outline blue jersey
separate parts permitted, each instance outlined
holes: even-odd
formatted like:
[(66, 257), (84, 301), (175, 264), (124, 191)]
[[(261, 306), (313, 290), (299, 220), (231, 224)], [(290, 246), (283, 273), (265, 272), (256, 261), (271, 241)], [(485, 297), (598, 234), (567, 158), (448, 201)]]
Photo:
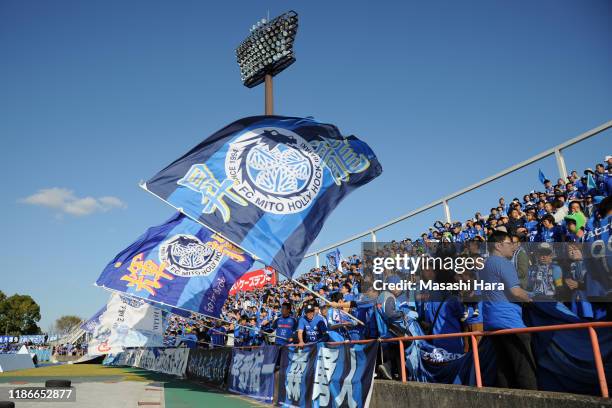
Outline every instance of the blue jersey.
[(285, 317), (281, 316), (272, 323), (271, 328), (275, 330), (276, 337), (275, 344), (279, 345), (283, 345), (287, 344), (294, 334), (297, 327), (297, 322), (295, 318), (291, 316)]
[(592, 280), (592, 284), (600, 287), (596, 290), (602, 294), (607, 293), (612, 293), (612, 278), (608, 271), (612, 270), (612, 215), (598, 220), (594, 215), (587, 223), (584, 241), (590, 244), (589, 248), (590, 252), (586, 258), (588, 262), (587, 267), (589, 270)]
[[(353, 322), (353, 324), (347, 328), (347, 332), (350, 340), (363, 340), (365, 337), (367, 328), (369, 327)], [(350, 309), (350, 313), (355, 317), (365, 323), (368, 319), (368, 313), (371, 308), (363, 305)], [(348, 316), (347, 319), (351, 319)]]
[(469, 239), (469, 238), (465, 232), (461, 231), (456, 235), (452, 236), (451, 241), (452, 242), (457, 243), (461, 243)]
[(611, 245), (612, 229), (612, 216), (606, 217), (608, 218), (598, 219), (594, 216), (591, 216), (587, 222), (586, 227), (585, 242), (594, 242), (601, 241), (607, 246)]
[(303, 339), (305, 343), (309, 343), (321, 341), (325, 339), (327, 331), (327, 326), (324, 319), (319, 315), (315, 315), (312, 320), (308, 320), (305, 316), (301, 317), (298, 324), (298, 330), (303, 330)]
[(597, 173), (595, 176), (596, 185), (599, 195), (600, 195), (604, 194), (606, 182), (607, 174), (601, 174)]
[(530, 221), (526, 222), (524, 226), (528, 231), (528, 241), (531, 242), (535, 242), (539, 233), (538, 228), (539, 222), (534, 220), (535, 221)]
[(249, 335), (249, 330), (244, 327), (237, 327), (234, 331), (234, 345), (237, 346), (241, 346), (248, 345), (250, 334)]
[(328, 325), (328, 333), (330, 341), (343, 341), (349, 339), (348, 333), (344, 327), (340, 327), (333, 330), (329, 329), (329, 327), (341, 324), (347, 322), (347, 321), (343, 312), (339, 310), (330, 307), (327, 312), (326, 320)]
[(539, 242), (549, 242), (547, 243), (556, 242), (563, 242), (561, 228), (555, 224), (552, 229), (543, 228), (538, 235), (537, 240)]
[[(460, 319), (464, 316), (464, 307), (455, 296), (451, 296), (443, 301), (429, 301), (425, 303), (425, 320), (429, 323), (433, 325), (431, 334), (439, 334), (456, 333), (462, 331), (461, 323)], [(431, 340), (431, 343), (436, 347), (440, 347), (451, 353), (463, 353), (463, 342), (461, 338), (443, 338)]]
[(578, 190), (574, 190), (567, 193), (567, 197), (568, 201), (570, 201), (582, 198), (582, 194)]
[(209, 333), (211, 338), (211, 341), (214, 346), (225, 346), (226, 342), (226, 331), (225, 327), (219, 326), (221, 327), (215, 327), (211, 329), (209, 329)]
[(255, 327), (253, 327), (250, 331), (249, 329), (248, 345), (253, 346), (258, 346), (262, 344), (263, 342), (263, 337), (259, 329)]

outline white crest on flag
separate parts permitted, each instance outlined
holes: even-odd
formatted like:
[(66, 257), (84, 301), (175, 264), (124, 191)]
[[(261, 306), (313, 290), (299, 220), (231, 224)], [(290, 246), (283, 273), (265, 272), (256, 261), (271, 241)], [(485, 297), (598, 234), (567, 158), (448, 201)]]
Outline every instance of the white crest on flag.
[(287, 129), (271, 127), (250, 130), (242, 134), (230, 144), (225, 161), (226, 176), (234, 182), (234, 190), (246, 200), (267, 212), (278, 214), (291, 214), (300, 212), (310, 206), (321, 189), (323, 178), (323, 172), (319, 156), (315, 154), (312, 146), (299, 135)]
[(206, 276), (214, 272), (222, 260), (223, 256), (221, 252), (217, 251), (211, 246), (199, 240), (196, 236), (183, 234), (176, 234), (159, 246), (159, 257), (160, 261), (166, 264), (165, 269), (177, 276), (187, 277), (200, 276)]

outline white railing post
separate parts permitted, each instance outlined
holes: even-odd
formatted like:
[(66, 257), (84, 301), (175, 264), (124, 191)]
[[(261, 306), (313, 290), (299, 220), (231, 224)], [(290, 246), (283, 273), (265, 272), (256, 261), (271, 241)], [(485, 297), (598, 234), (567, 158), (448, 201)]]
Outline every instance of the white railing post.
[(565, 164), (564, 158), (562, 154), (561, 149), (556, 149), (555, 152), (555, 156), (559, 173), (561, 178), (565, 181), (568, 174), (567, 171)]
[(451, 223), (451, 221), (452, 223), (451, 218), (450, 210), (447, 199), (443, 201), (443, 205), (445, 216), (446, 222)]
[(316, 253), (315, 256), (316, 268), (319, 268), (320, 266), (320, 262), (319, 253)]
[(374, 231), (375, 230), (371, 231), (371, 241), (373, 242), (377, 242), (376, 232)]

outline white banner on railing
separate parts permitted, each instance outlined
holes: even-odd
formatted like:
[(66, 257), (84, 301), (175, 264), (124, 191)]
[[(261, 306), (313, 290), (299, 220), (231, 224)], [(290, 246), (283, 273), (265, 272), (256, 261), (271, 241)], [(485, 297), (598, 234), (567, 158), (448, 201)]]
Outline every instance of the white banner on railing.
[(105, 309), (95, 318), (92, 339), (89, 343), (88, 354), (97, 355), (120, 352), (126, 347), (158, 347), (163, 345), (162, 311), (140, 300), (113, 293)]

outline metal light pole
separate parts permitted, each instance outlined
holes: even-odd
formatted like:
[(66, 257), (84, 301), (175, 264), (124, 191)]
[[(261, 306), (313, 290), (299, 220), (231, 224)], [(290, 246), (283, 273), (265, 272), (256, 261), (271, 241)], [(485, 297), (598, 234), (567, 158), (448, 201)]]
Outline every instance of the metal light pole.
[(292, 10), (271, 20), (262, 19), (252, 26), (251, 33), (236, 49), (237, 61), (240, 67), (241, 79), (246, 87), (252, 88), (265, 81), (265, 115), (273, 115), (273, 77), (295, 62), (293, 47), (298, 25), (298, 15)]
[[(298, 16), (296, 12), (290, 11), (269, 21), (263, 19), (251, 27), (251, 33), (236, 49), (237, 60), (240, 68), (241, 79), (246, 87), (251, 88), (265, 82), (265, 115), (273, 115), (273, 77), (295, 62), (293, 47), (298, 25)], [(292, 282), (305, 289), (316, 297), (329, 303), (329, 301), (291, 277)], [(362, 321), (351, 315), (346, 315), (358, 323), (364, 325)], [(275, 271), (276, 275), (278, 280), (278, 272)], [(317, 253), (317, 261), (319, 258)]]
[(266, 74), (265, 77), (265, 115), (273, 115), (273, 78), (271, 74)]

